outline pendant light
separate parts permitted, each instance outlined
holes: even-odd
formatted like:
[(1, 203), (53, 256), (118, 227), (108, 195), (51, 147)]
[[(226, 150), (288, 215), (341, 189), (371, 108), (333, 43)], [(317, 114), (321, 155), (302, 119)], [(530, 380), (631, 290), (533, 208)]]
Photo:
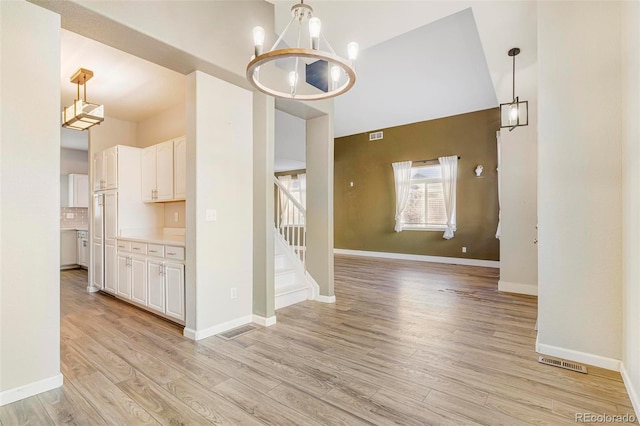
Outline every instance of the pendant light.
[[(100, 124), (104, 119), (104, 106), (86, 102), (86, 82), (93, 77), (93, 71), (81, 68), (71, 77), (70, 81), (77, 84), (77, 97), (72, 105), (63, 109), (62, 114), (62, 126), (68, 128), (78, 130), (85, 130), (97, 124)], [(80, 99), (80, 86), (83, 85), (83, 99)]]
[(519, 97), (515, 96), (515, 58), (520, 52), (519, 48), (515, 47), (508, 51), (508, 56), (512, 57), (513, 61), (512, 70), (512, 102), (500, 104), (501, 128), (507, 128), (511, 131), (520, 126), (528, 126), (528, 101), (520, 101)]
[[(322, 24), (319, 18), (314, 16), (312, 7), (302, 2), (291, 7), (292, 18), (270, 50), (264, 52), (265, 30), (261, 27), (253, 28), (254, 54), (246, 69), (246, 78), (258, 90), (274, 97), (307, 101), (331, 98), (346, 92), (354, 85), (356, 80), (355, 63), (358, 52), (358, 45), (354, 41), (347, 45), (347, 59), (338, 56), (321, 32)], [(286, 46), (284, 39), (291, 27), (295, 29), (294, 35), (297, 42), (294, 48)]]

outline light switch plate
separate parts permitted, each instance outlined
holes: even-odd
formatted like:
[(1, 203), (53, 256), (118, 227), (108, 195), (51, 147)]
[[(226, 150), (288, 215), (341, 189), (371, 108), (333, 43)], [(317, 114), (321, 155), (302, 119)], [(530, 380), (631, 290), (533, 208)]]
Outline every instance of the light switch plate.
[(217, 213), (215, 209), (207, 209), (206, 212), (206, 221), (216, 221), (217, 219)]

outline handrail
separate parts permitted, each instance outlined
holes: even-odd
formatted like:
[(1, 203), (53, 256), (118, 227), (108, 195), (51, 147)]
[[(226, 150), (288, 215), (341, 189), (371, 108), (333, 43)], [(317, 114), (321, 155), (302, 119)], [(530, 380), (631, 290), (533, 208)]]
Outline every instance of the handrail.
[(303, 269), (305, 268), (306, 246), (306, 210), (303, 206), (275, 176), (274, 179), (275, 189), (278, 191), (274, 194), (275, 198), (275, 228), (287, 244), (292, 254), (301, 261)]
[(302, 206), (288, 190), (276, 177), (274, 177), (274, 181), (277, 186), (282, 190), (290, 201), (302, 212), (306, 215), (306, 211), (305, 207)]

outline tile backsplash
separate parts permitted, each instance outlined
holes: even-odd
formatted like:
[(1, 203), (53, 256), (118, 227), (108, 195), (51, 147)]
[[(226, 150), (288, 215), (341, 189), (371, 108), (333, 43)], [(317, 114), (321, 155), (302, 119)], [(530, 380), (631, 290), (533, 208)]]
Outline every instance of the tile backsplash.
[[(72, 207), (62, 207), (60, 217), (60, 228), (88, 228), (88, 208)], [(72, 215), (72, 217), (68, 217), (68, 215)]]

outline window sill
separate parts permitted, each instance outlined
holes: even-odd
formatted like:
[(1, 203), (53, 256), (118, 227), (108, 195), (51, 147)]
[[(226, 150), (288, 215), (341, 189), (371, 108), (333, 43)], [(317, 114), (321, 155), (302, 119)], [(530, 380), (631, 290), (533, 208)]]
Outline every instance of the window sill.
[(403, 231), (438, 231), (443, 232), (448, 228), (445, 226), (427, 226), (423, 227), (409, 226), (403, 226)]

